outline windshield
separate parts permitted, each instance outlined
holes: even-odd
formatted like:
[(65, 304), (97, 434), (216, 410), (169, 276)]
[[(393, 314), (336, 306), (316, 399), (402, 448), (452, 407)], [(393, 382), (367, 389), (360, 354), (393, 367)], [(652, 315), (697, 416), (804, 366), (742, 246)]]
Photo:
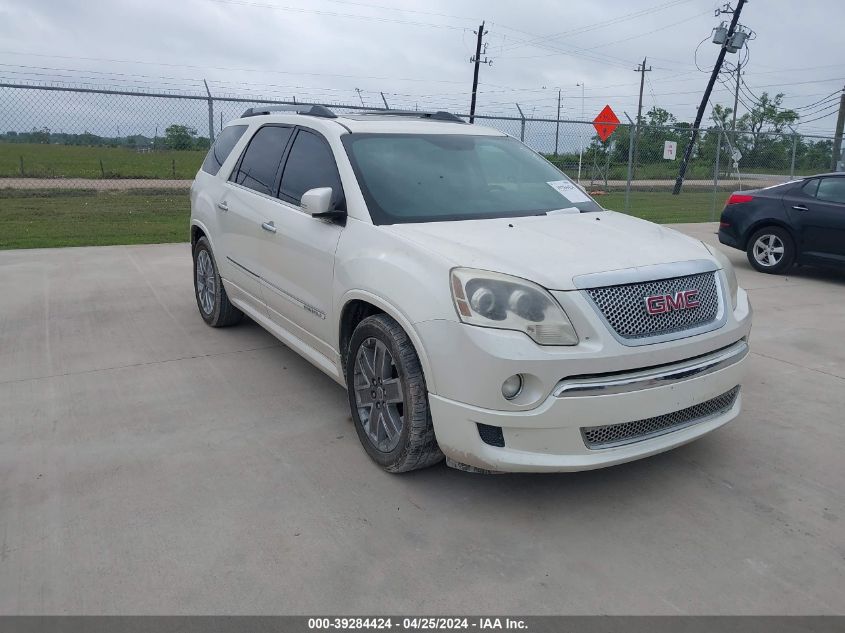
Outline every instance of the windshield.
[(414, 134), (350, 134), (342, 137), (345, 146), (375, 224), (384, 224), (527, 216), (556, 212), (583, 212), (600, 211), (601, 207), (554, 166), (511, 137), (489, 136)]

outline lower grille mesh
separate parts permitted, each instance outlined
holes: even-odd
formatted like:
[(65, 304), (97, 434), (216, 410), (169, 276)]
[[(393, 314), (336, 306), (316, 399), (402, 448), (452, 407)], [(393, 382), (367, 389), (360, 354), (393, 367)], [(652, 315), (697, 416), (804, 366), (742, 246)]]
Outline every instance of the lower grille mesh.
[(477, 425), (481, 439), (487, 444), (496, 447), (504, 447), (505, 443), (503, 435), (503, 431), (501, 427), (478, 423)]
[(625, 423), (581, 428), (582, 437), (588, 448), (607, 448), (640, 441), (671, 432), (721, 414), (729, 410), (734, 404), (741, 388), (737, 386), (729, 391), (708, 401), (674, 412), (650, 418)]

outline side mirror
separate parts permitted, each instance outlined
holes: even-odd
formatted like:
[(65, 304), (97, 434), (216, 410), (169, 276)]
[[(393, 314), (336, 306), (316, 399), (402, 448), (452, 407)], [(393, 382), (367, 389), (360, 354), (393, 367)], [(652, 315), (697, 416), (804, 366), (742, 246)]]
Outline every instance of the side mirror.
[(303, 211), (314, 217), (325, 217), (331, 213), (332, 194), (333, 192), (331, 187), (322, 187), (308, 190), (301, 196), (300, 206)]

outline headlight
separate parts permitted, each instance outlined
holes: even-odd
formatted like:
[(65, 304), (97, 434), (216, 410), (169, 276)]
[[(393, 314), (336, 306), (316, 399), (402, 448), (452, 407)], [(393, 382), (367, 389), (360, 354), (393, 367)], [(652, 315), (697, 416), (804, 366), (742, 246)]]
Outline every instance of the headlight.
[(484, 327), (522, 331), (540, 345), (577, 345), (578, 338), (571, 323), (561, 307), (547, 291), (538, 285), (523, 279), (498, 273), (457, 267), (451, 271), (452, 296), (461, 322)]
[(702, 242), (705, 246), (718, 261), (724, 271), (727, 280), (733, 309), (735, 310), (737, 306), (738, 283), (735, 271), (733, 266), (729, 259), (718, 249)]

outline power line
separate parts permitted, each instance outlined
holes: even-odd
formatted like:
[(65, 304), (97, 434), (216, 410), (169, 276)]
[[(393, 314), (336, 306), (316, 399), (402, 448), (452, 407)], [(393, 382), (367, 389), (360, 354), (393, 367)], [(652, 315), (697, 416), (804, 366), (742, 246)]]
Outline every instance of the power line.
[(533, 40), (518, 42), (511, 46), (502, 50), (510, 50), (527, 45), (536, 45), (539, 43), (557, 39), (565, 35), (570, 35), (581, 34), (610, 26), (633, 19), (640, 17), (674, 6), (692, 1), (693, 0), (672, 0), (672, 1), (626, 14), (610, 20), (606, 20), (581, 27), (547, 35), (535, 37)]
[[(643, 33), (639, 33), (635, 35), (585, 48), (578, 50), (587, 51), (591, 51), (620, 43), (647, 36), (689, 21), (710, 13), (710, 11), (706, 11), (667, 25)], [(532, 59), (548, 57), (568, 54), (563, 52), (552, 52), (541, 55), (517, 56), (500, 56), (501, 59), (509, 59), (513, 60), (524, 59)]]
[(837, 90), (823, 98), (813, 103), (803, 106), (799, 106), (792, 109), (798, 110), (810, 108), (825, 101), (830, 98), (839, 96), (840, 91)]
[(839, 107), (839, 103), (834, 103), (826, 109), (826, 113), (819, 116), (815, 118), (804, 121), (800, 121), (798, 125), (803, 125), (807, 124), (812, 123), (819, 120), (830, 117)]
[(261, 8), (280, 11), (343, 18), (386, 23), (394, 23), (415, 26), (461, 30), (467, 28), (452, 25), (421, 22), (385, 17), (341, 13), (316, 9), (312, 9), (279, 5), (243, 0), (206, 0), (209, 2), (226, 5), (244, 6), (254, 8)]
[(202, 70), (203, 71), (213, 70), (235, 72), (244, 72), (291, 75), (319, 76), (358, 79), (387, 80), (399, 81), (462, 84), (462, 81), (453, 80), (379, 76), (349, 75), (330, 73), (321, 73), (259, 69), (227, 67), (203, 66), (162, 62), (154, 62), (138, 60), (128, 60), (104, 58), (45, 54), (16, 51), (0, 51), (0, 54), (17, 55), (48, 58), (84, 61), (91, 61), (145, 65)]

